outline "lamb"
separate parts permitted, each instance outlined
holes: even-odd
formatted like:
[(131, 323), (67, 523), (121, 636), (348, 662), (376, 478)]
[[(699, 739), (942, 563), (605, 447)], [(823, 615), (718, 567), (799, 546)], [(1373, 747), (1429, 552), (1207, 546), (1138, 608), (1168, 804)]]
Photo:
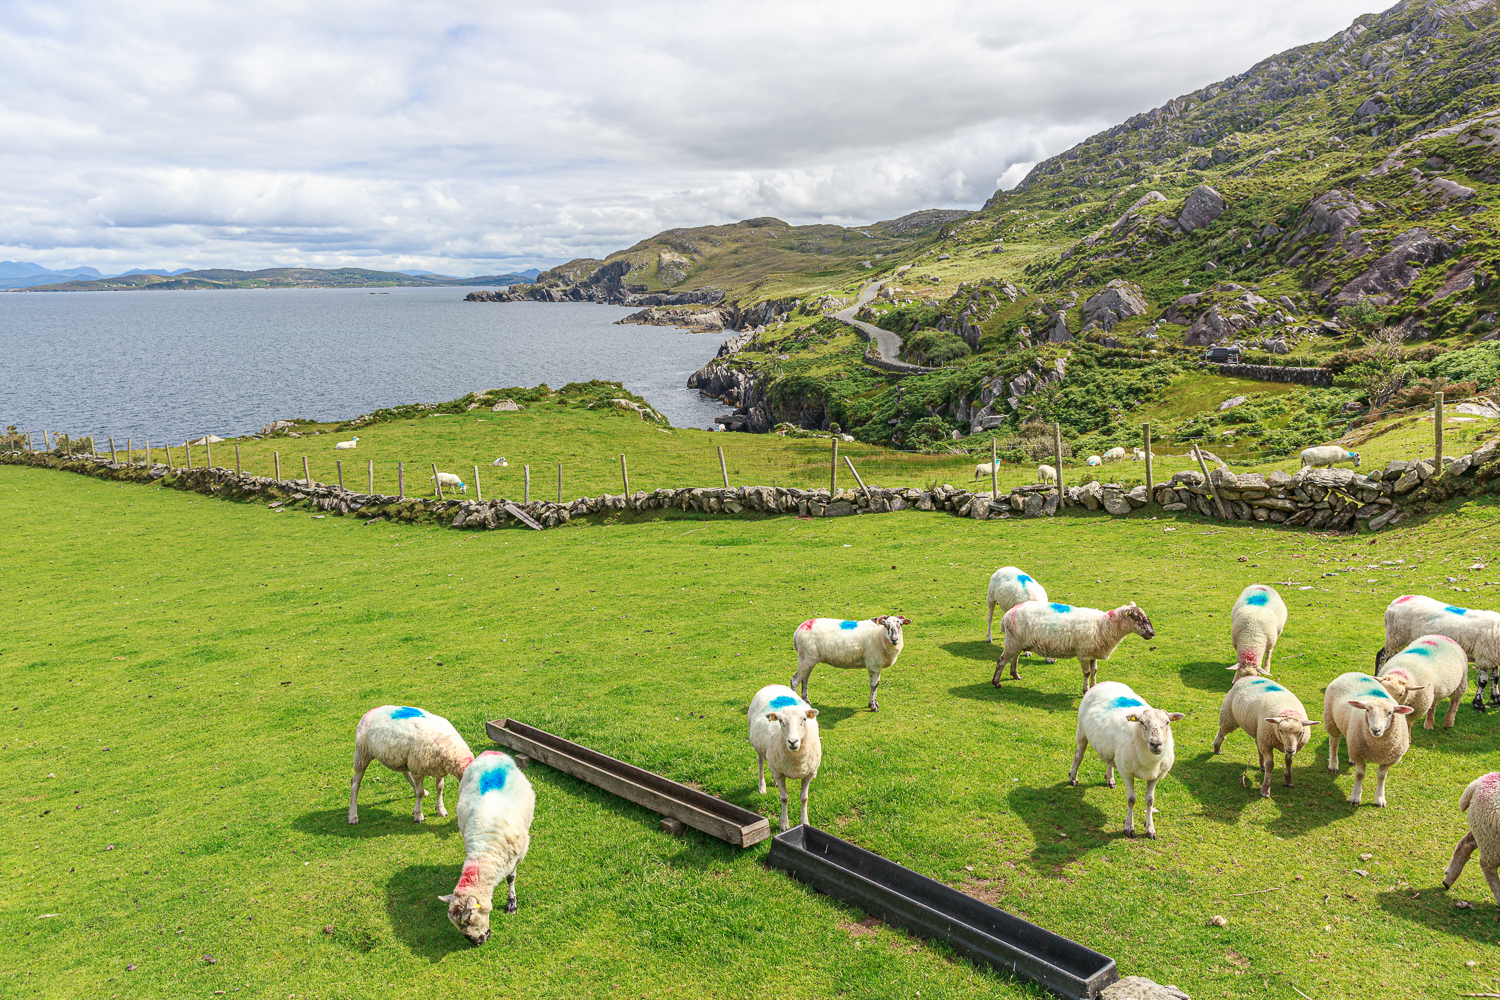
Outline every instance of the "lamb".
[(975, 465), (974, 478), (976, 482), (982, 476), (991, 476), (993, 472), (997, 469), (998, 463), (984, 463)]
[(1445, 697), (1449, 701), (1443, 724), (1444, 728), (1451, 728), (1454, 724), (1459, 704), (1467, 688), (1467, 655), (1456, 641), (1441, 635), (1427, 635), (1416, 640), (1400, 653), (1386, 661), (1377, 671), (1376, 676), (1388, 693), (1397, 701), (1413, 708), (1414, 718), (1424, 717), (1424, 729), (1434, 729), (1437, 703)]
[(1146, 457), (1144, 450), (1136, 446), (1132, 451), (1131, 457), (1133, 461), (1144, 461)]
[(1092, 467), (1101, 465), (1103, 460), (1099, 455), (1091, 455), (1086, 458), (1085, 463), (1088, 466)]
[(535, 805), (535, 793), (528, 780), (509, 755), (491, 749), (482, 753), (465, 772), (458, 791), (457, 824), (464, 838), (465, 862), (454, 892), (437, 897), (447, 905), (448, 918), (470, 942), (478, 946), (488, 941), (494, 892), (502, 876), (508, 883), (508, 895), (505, 912), (512, 915), (518, 909), (515, 885), (518, 866), (528, 852)]
[(436, 483), (441, 487), (465, 493), (467, 492), (467, 487), (460, 477), (454, 474), (448, 472), (438, 471), (435, 477), (428, 477), (431, 479), (435, 478)]
[(1338, 676), (1325, 690), (1323, 721), (1329, 736), (1329, 770), (1336, 775), (1339, 769), (1338, 747), (1341, 737), (1348, 739), (1348, 757), (1355, 766), (1355, 778), (1349, 801), (1358, 807), (1367, 763), (1378, 765), (1375, 806), (1386, 806), (1385, 783), (1388, 768), (1401, 760), (1409, 746), (1409, 728), (1402, 716), (1412, 714), (1413, 708), (1395, 703), (1376, 678), (1359, 672), (1350, 672)]
[(448, 720), (414, 707), (386, 705), (368, 711), (357, 724), (348, 824), (358, 825), (357, 797), (365, 771), (371, 761), (377, 760), (391, 770), (404, 773), (415, 794), (414, 822), (424, 822), (422, 799), (426, 793), (423, 786), (425, 777), (434, 777), (438, 815), (445, 818), (448, 814), (442, 800), (445, 776), (462, 776), (474, 757), (465, 741)]
[(508, 467), (508, 460), (503, 456), (496, 459), (492, 462), (492, 466), (497, 467)]
[(1122, 447), (1117, 446), (1106, 450), (1102, 457), (1103, 461), (1112, 461), (1121, 460), (1126, 457), (1126, 450)]
[(1106, 781), (1109, 788), (1115, 788), (1114, 772), (1117, 768), (1126, 781), (1127, 809), (1123, 830), (1126, 836), (1134, 837), (1135, 779), (1145, 780), (1145, 834), (1156, 840), (1153, 810), (1156, 785), (1172, 768), (1175, 754), (1171, 723), (1184, 718), (1182, 713), (1169, 713), (1151, 707), (1128, 686), (1119, 682), (1107, 681), (1094, 686), (1082, 697), (1076, 738), (1077, 747), (1069, 776), (1069, 783), (1076, 787), (1079, 768), (1087, 748), (1092, 746), (1107, 766)]
[(788, 687), (773, 684), (761, 688), (752, 699), (747, 714), (749, 740), (757, 753), (760, 770), (758, 792), (766, 793), (765, 772), (769, 761), (773, 779), (779, 791), (781, 805), (780, 828), (783, 833), (789, 828), (787, 778), (801, 779), (801, 824), (808, 824), (808, 797), (810, 785), (820, 766), (822, 751), (816, 710)]
[(1377, 671), (1386, 659), (1409, 646), (1415, 639), (1427, 635), (1443, 635), (1457, 642), (1476, 666), (1479, 685), (1471, 707), (1483, 713), (1486, 709), (1483, 696), (1486, 683), (1491, 684), (1490, 705), (1500, 704), (1500, 613), (1485, 610), (1461, 608), (1422, 595), (1403, 595), (1393, 600), (1385, 611), (1386, 643), (1376, 658)]
[(1360, 455), (1336, 445), (1326, 445), (1305, 449), (1300, 453), (1301, 465), (1305, 467), (1326, 467), (1331, 468), (1336, 464), (1351, 462), (1356, 469), (1361, 463)]
[(886, 615), (860, 621), (826, 618), (811, 619), (802, 622), (794, 632), (793, 645), (798, 655), (798, 666), (791, 680), (792, 688), (800, 687), (801, 696), (806, 699), (808, 679), (815, 666), (822, 662), (841, 669), (867, 669), (869, 676), (870, 692), (868, 705), (871, 711), (878, 711), (877, 690), (883, 668), (894, 665), (904, 646), (902, 627), (911, 620), (898, 615)]
[(1056, 484), (1058, 475), (1056, 469), (1049, 465), (1043, 465), (1037, 466), (1038, 481), (1041, 483), (1051, 483)]
[(1272, 653), (1287, 621), (1287, 609), (1278, 592), (1267, 585), (1251, 584), (1241, 592), (1231, 611), (1231, 641), (1237, 655), (1237, 671), (1248, 665), (1259, 665), (1259, 672), (1269, 676)]
[(1235, 682), (1221, 705), (1219, 727), (1213, 746), (1213, 752), (1219, 755), (1224, 739), (1238, 727), (1255, 738), (1263, 778), (1260, 795), (1269, 798), (1275, 751), (1279, 748), (1285, 755), (1285, 787), (1292, 788), (1292, 757), (1308, 742), (1311, 726), (1318, 725), (1320, 721), (1310, 721), (1300, 700), (1289, 689), (1261, 677), (1251, 677)]
[(1125, 606), (1108, 611), (1059, 604), (1027, 601), (1013, 607), (1002, 616), (1004, 645), (992, 679), (994, 687), (1000, 687), (1004, 667), (1008, 662), (1011, 679), (1020, 679), (1016, 662), (1024, 649), (1040, 655), (1059, 659), (1078, 658), (1087, 690), (1096, 684), (1098, 661), (1108, 659), (1126, 635), (1133, 632), (1148, 640), (1156, 635), (1146, 613), (1132, 602)]
[(1016, 605), (1026, 601), (1047, 602), (1048, 598), (1044, 586), (1014, 566), (1004, 566), (995, 571), (989, 581), (987, 597), (988, 605), (987, 642), (993, 643), (992, 630), (995, 607), (1000, 606), (1002, 615)]
[(359, 438), (357, 435), (346, 441), (337, 442), (333, 447), (337, 450), (353, 450), (357, 448), (357, 444)]
[(1496, 872), (1500, 864), (1500, 772), (1491, 772), (1472, 781), (1460, 795), (1459, 808), (1467, 813), (1469, 832), (1458, 842), (1443, 878), (1442, 884), (1445, 891), (1454, 884), (1476, 848), (1480, 851), (1480, 866), (1496, 902), (1500, 906), (1500, 875)]

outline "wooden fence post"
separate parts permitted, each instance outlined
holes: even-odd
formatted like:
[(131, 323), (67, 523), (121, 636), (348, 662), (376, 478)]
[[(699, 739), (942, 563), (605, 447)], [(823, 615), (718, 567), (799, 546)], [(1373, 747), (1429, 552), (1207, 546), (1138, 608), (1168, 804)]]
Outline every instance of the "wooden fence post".
[(373, 460), (368, 460), (368, 465), (367, 469), (368, 475), (368, 486), (367, 484), (368, 495), (374, 496), (373, 479)]
[(186, 460), (188, 469), (190, 470), (194, 468), (192, 461), (190, 441), (186, 441), (184, 446), (187, 457)]
[(863, 491), (867, 499), (873, 506), (873, 498), (868, 487), (863, 482), (848, 456), (846, 455), (844, 459), (859, 486)]
[(149, 438), (144, 441), (145, 459), (145, 467), (149, 469), (151, 465), (151, 460), (150, 455), (151, 451), (149, 442)]
[(1154, 502), (1153, 462), (1151, 424), (1148, 422), (1143, 425), (1143, 432), (1145, 452), (1147, 496), (1148, 502)]
[[(109, 439), (111, 458), (112, 463), (118, 463), (118, 459), (114, 442), (111, 435)], [(46, 432), (44, 430), (44, 442)]]
[(1054, 449), (1056, 464), (1056, 490), (1060, 506), (1063, 494), (1063, 483), (1062, 442), (1060, 428), (1060, 422), (1054, 422)]
[(312, 480), (310, 474), (309, 463), (308, 459), (304, 454), (303, 458), (304, 472), (304, 478), (305, 486), (310, 489), (312, 486)]
[(1211, 479), (1199, 446), (1195, 442), (1192, 449), (1203, 473), (1205, 483), (1209, 488), (1221, 517), (1229, 520), (1229, 514), (1224, 502), (1220, 497), (1217, 488)]
[(240, 447), (238, 441), (236, 441), (234, 446), (235, 450), (235, 462), (236, 474), (238, 475), (242, 474), (241, 458), (240, 453)]
[(404, 499), (404, 462), (398, 461), (398, 500)]
[(477, 501), (482, 502), (482, 488), (480, 484), (480, 477), (479, 468), (476, 464), (473, 468), (475, 482), (476, 496)]
[(279, 462), (279, 451), (273, 450), (273, 456), (274, 478), (278, 483), (282, 480)]
[(998, 495), (997, 450), (996, 441), (992, 434), (991, 443), (991, 461), (992, 485), (991, 500), (995, 499)]
[(342, 492), (344, 488), (342, 464), (341, 460), (336, 460), (337, 480), (339, 489)]
[(835, 435), (832, 439), (832, 447), (830, 467), (830, 500), (837, 494), (837, 474), (838, 446), (839, 438)]
[(1434, 415), (1435, 467), (1435, 474), (1441, 474), (1443, 470), (1443, 413), (1444, 393), (1440, 390), (1435, 393)]
[(724, 488), (729, 488), (729, 481), (727, 473), (727, 464), (722, 446), (718, 446), (718, 455), (721, 467), (721, 475)]
[(563, 467), (562, 463), (558, 463), (557, 484), (557, 503), (562, 504), (563, 487)]
[(433, 474), (433, 481), (435, 485), (436, 496), (439, 501), (444, 500), (441, 487), (441, 482), (438, 477), (438, 471), (434, 462), (431, 466)]
[(163, 446), (166, 454), (166, 465), (169, 472), (173, 470), (172, 461), (170, 453), (170, 444)]
[(126, 459), (126, 464), (131, 464), (132, 460), (132, 439), (127, 436)]
[(626, 456), (623, 452), (620, 456), (620, 460), (625, 497), (628, 499), (631, 493), (629, 483)]
[(531, 482), (530, 465), (524, 465), (524, 486), (523, 503), (530, 503)]

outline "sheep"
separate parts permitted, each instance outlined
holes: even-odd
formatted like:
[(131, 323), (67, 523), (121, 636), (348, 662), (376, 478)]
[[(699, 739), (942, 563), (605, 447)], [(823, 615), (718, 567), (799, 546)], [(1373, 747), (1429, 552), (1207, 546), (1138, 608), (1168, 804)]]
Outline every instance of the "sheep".
[(1126, 457), (1126, 450), (1122, 447), (1117, 446), (1106, 450), (1102, 457), (1103, 461), (1112, 461), (1121, 460)]
[(1000, 606), (1002, 615), (1016, 605), (1026, 601), (1047, 602), (1048, 598), (1044, 587), (1037, 581), (1014, 566), (1004, 566), (996, 570), (989, 581), (987, 597), (988, 607), (987, 642), (993, 643), (992, 630), (995, 607)]
[(1043, 464), (1037, 467), (1038, 481), (1041, 483), (1051, 483), (1056, 484), (1058, 473), (1052, 466)]
[(1092, 467), (1101, 465), (1103, 460), (1099, 455), (1091, 455), (1086, 458), (1085, 463), (1088, 466)]
[(349, 440), (337, 442), (333, 447), (337, 450), (353, 450), (357, 448), (357, 442), (361, 439), (356, 435)]
[(1261, 677), (1252, 677), (1236, 681), (1221, 704), (1218, 732), (1213, 743), (1213, 752), (1219, 755), (1224, 739), (1238, 727), (1255, 738), (1263, 778), (1260, 795), (1269, 799), (1275, 752), (1279, 748), (1285, 755), (1285, 787), (1292, 788), (1292, 757), (1308, 742), (1311, 726), (1318, 725), (1320, 721), (1310, 721), (1300, 700), (1287, 688)]
[(1500, 875), (1496, 872), (1500, 864), (1500, 772), (1491, 772), (1472, 781), (1460, 795), (1459, 808), (1466, 812), (1469, 830), (1456, 846), (1442, 881), (1445, 891), (1455, 883), (1476, 848), (1480, 851), (1480, 866), (1496, 902), (1500, 906)]
[(426, 777), (434, 777), (438, 816), (448, 816), (443, 800), (444, 779), (449, 775), (461, 777), (474, 758), (466, 742), (448, 720), (414, 707), (386, 705), (367, 711), (357, 725), (348, 824), (358, 825), (357, 798), (364, 773), (371, 761), (377, 760), (391, 770), (403, 773), (412, 786), (415, 795), (414, 822), (424, 823), (422, 800), (426, 793), (423, 784)]
[(1138, 447), (1132, 449), (1131, 459), (1134, 461), (1144, 461), (1146, 457), (1145, 451)]
[(1323, 721), (1329, 736), (1329, 771), (1337, 775), (1339, 768), (1338, 748), (1341, 736), (1348, 740), (1348, 757), (1355, 766), (1355, 776), (1349, 802), (1358, 807), (1367, 763), (1378, 765), (1375, 806), (1386, 806), (1385, 783), (1388, 768), (1401, 760), (1409, 746), (1409, 729), (1405, 720), (1397, 717), (1412, 714), (1412, 707), (1397, 704), (1374, 677), (1358, 672), (1350, 672), (1338, 676), (1325, 690)]
[(497, 467), (508, 467), (508, 460), (503, 456), (496, 459), (492, 462), (492, 466)]
[(1287, 611), (1284, 601), (1276, 590), (1266, 585), (1251, 584), (1242, 591), (1232, 608), (1231, 615), (1231, 641), (1236, 653), (1237, 671), (1249, 665), (1258, 665), (1262, 674), (1270, 675), (1271, 656), (1287, 621)]
[(1500, 704), (1500, 612), (1457, 607), (1432, 598), (1419, 595), (1403, 595), (1393, 600), (1385, 611), (1386, 643), (1376, 657), (1377, 672), (1386, 659), (1407, 647), (1416, 639), (1426, 635), (1443, 635), (1458, 643), (1477, 668), (1478, 684), (1472, 707), (1481, 713), (1486, 710), (1483, 698), (1485, 684), (1491, 684), (1490, 706)]
[(535, 807), (535, 793), (527, 778), (509, 755), (491, 749), (480, 754), (464, 774), (459, 789), (456, 820), (464, 839), (465, 862), (454, 892), (437, 897), (447, 905), (448, 920), (472, 943), (479, 946), (489, 940), (493, 893), (503, 876), (509, 889), (504, 913), (513, 914), (518, 909), (515, 885), (518, 866), (528, 852)]
[(1399, 703), (1413, 707), (1413, 718), (1424, 718), (1424, 728), (1431, 730), (1434, 726), (1438, 701), (1446, 697), (1449, 701), (1443, 724), (1444, 728), (1451, 728), (1467, 686), (1467, 656), (1457, 642), (1443, 635), (1429, 635), (1418, 638), (1400, 653), (1384, 662), (1375, 675), (1388, 693)]
[(1331, 468), (1336, 464), (1351, 462), (1356, 469), (1362, 462), (1359, 453), (1350, 452), (1337, 445), (1326, 445), (1305, 449), (1300, 453), (1301, 467), (1326, 467)]
[(434, 479), (439, 488), (448, 488), (452, 490), (456, 490), (463, 493), (467, 493), (467, 487), (460, 477), (454, 474), (448, 472), (438, 471), (435, 477), (429, 477), (429, 479)]
[(982, 476), (990, 476), (995, 472), (998, 467), (998, 463), (984, 463), (980, 464), (976, 464), (974, 471), (974, 480), (977, 481)]
[(1156, 785), (1173, 767), (1175, 752), (1170, 724), (1183, 718), (1184, 714), (1152, 708), (1128, 686), (1120, 682), (1106, 681), (1091, 688), (1081, 699), (1076, 739), (1077, 746), (1069, 777), (1070, 785), (1077, 786), (1078, 771), (1087, 748), (1091, 746), (1107, 765), (1106, 782), (1109, 788), (1115, 788), (1114, 772), (1117, 768), (1126, 782), (1127, 808), (1123, 829), (1126, 836), (1134, 837), (1135, 779), (1146, 780), (1145, 805), (1145, 834), (1152, 839), (1156, 839), (1153, 811)]
[(794, 689), (800, 685), (800, 696), (806, 699), (808, 679), (815, 666), (822, 662), (841, 669), (865, 668), (868, 672), (870, 689), (868, 708), (878, 712), (877, 689), (883, 669), (895, 664), (904, 646), (902, 627), (911, 620), (900, 615), (884, 615), (861, 621), (826, 618), (809, 619), (801, 623), (794, 632), (793, 645), (798, 655), (798, 666), (791, 680)]
[(780, 796), (780, 828), (783, 833), (789, 828), (787, 778), (801, 779), (801, 824), (808, 824), (808, 797), (810, 785), (820, 766), (822, 751), (816, 710), (789, 687), (773, 684), (761, 688), (752, 699), (747, 714), (749, 740), (757, 753), (760, 772), (758, 790), (761, 795), (766, 792), (765, 774), (767, 761)]
[(1108, 659), (1126, 635), (1133, 632), (1148, 640), (1156, 635), (1146, 613), (1132, 602), (1125, 606), (1107, 611), (1059, 604), (1028, 601), (1014, 606), (1001, 617), (1004, 640), (1003, 652), (997, 662), (991, 684), (1000, 687), (1004, 667), (1008, 662), (1011, 679), (1018, 679), (1017, 662), (1023, 650), (1058, 659), (1078, 658), (1087, 691), (1096, 684), (1098, 661)]

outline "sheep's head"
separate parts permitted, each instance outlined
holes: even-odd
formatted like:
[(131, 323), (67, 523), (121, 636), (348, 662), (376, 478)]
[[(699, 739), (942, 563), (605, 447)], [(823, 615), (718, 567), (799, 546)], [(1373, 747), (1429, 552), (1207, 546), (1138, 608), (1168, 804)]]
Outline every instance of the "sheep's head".
[(1242, 679), (1265, 675), (1269, 676), (1269, 670), (1263, 670), (1258, 661), (1258, 657), (1253, 652), (1249, 654), (1250, 659), (1225, 668), (1236, 672), (1231, 684), (1235, 683)]
[(893, 646), (900, 645), (902, 641), (902, 626), (910, 623), (910, 619), (897, 615), (887, 615), (871, 619), (871, 621), (884, 629), (887, 641)]
[(1388, 698), (1368, 701), (1349, 700), (1348, 704), (1365, 712), (1368, 730), (1371, 737), (1377, 739), (1383, 738), (1395, 723), (1395, 716), (1410, 714), (1414, 711), (1412, 707), (1398, 704)]
[(1155, 632), (1147, 614), (1132, 601), (1121, 610), (1132, 630), (1142, 637), (1148, 640), (1154, 638)]
[(448, 905), (447, 914), (450, 921), (470, 942), (476, 945), (483, 945), (490, 938), (490, 914), (493, 906), (481, 902), (473, 896), (459, 896), (455, 893), (437, 897)]
[(1140, 726), (1150, 751), (1154, 755), (1161, 755), (1171, 739), (1170, 724), (1185, 717), (1183, 713), (1168, 713), (1160, 709), (1149, 708), (1127, 716), (1128, 721), (1136, 723)]
[(1359, 453), (1352, 453), (1351, 451), (1350, 455), (1353, 461), (1353, 466), (1357, 468), (1361, 463), (1361, 457)]
[(1291, 715), (1280, 715), (1266, 718), (1266, 722), (1271, 723), (1275, 731), (1275, 737), (1286, 754), (1293, 755), (1304, 746), (1309, 738), (1311, 726), (1319, 725), (1321, 721), (1312, 721), (1298, 718)]
[[(794, 753), (799, 751), (807, 737), (810, 721), (816, 719), (819, 710), (811, 708), (803, 708), (799, 706), (790, 706), (766, 713), (766, 720), (778, 723), (788, 751)], [(811, 728), (816, 735), (816, 723)]]
[(1409, 705), (1413, 695), (1426, 689), (1427, 685), (1413, 685), (1411, 676), (1405, 671), (1397, 668), (1378, 678), (1377, 679), (1388, 694), (1400, 704)]

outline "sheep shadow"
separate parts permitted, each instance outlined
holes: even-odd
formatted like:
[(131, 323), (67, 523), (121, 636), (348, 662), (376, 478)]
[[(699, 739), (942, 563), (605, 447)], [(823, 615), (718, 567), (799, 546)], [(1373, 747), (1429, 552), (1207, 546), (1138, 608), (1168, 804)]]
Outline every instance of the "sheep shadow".
[[(411, 865), (394, 872), (386, 884), (386, 910), (391, 929), (412, 953), (433, 963), (441, 961), (449, 954), (473, 947), (447, 919), (446, 907), (437, 897), (451, 892), (457, 877), (457, 866), (450, 863), (442, 865)], [(492, 916), (492, 924), (506, 918), (502, 905)]]
[[(1377, 905), (1389, 915), (1408, 922), (1419, 924), (1439, 933), (1486, 943), (1493, 943), (1497, 934), (1496, 925), (1500, 920), (1492, 903), (1493, 899), (1481, 874), (1471, 870), (1477, 866), (1477, 852), (1455, 887), (1446, 891), (1442, 889), (1440, 879), (1429, 886), (1414, 886), (1404, 889), (1381, 892), (1376, 897)], [(1454, 905), (1459, 899), (1473, 902), (1472, 908), (1458, 908)]]
[[(1208, 749), (1192, 757), (1178, 756), (1171, 773), (1198, 803), (1206, 820), (1237, 826), (1245, 809), (1262, 800), (1260, 794), (1262, 771), (1257, 763), (1255, 747), (1242, 732), (1238, 741), (1233, 734), (1226, 738), (1224, 755), (1215, 755)], [(1294, 756), (1294, 787), (1285, 788), (1280, 753), (1271, 786), (1271, 799), (1279, 813), (1265, 824), (1268, 831), (1283, 838), (1299, 837), (1354, 813), (1335, 776), (1326, 770), (1326, 741), (1321, 748), (1321, 755), (1311, 743)]]
[(323, 836), (333, 836), (356, 840), (402, 835), (420, 834), (441, 839), (452, 837), (457, 833), (456, 822), (452, 809), (456, 808), (457, 790), (455, 780), (452, 787), (445, 789), (445, 798), (450, 810), (448, 818), (439, 817), (436, 812), (436, 801), (430, 796), (424, 800), (425, 821), (419, 824), (412, 820), (410, 795), (390, 802), (391, 808), (380, 802), (361, 803), (359, 809), (359, 823), (351, 826), (347, 821), (347, 802), (334, 810), (315, 810), (302, 814), (291, 823), (300, 832)]
[(1200, 661), (1183, 664), (1179, 669), (1179, 674), (1184, 685), (1193, 689), (1227, 692), (1230, 686), (1233, 664), (1221, 661)]
[(983, 701), (997, 701), (1009, 703), (1021, 708), (1038, 709), (1054, 713), (1059, 712), (1076, 713), (1078, 696), (1068, 692), (1044, 691), (1024, 686), (1025, 681), (1006, 681), (1000, 688), (996, 688), (987, 680), (979, 683), (949, 688), (949, 693), (954, 696)]
[(973, 641), (958, 641), (938, 644), (940, 648), (957, 657), (968, 659), (993, 662), (1000, 656), (1003, 649), (1003, 640), (992, 643), (975, 640)]
[[(1087, 803), (1083, 785), (1075, 787), (1063, 781), (1049, 787), (1015, 787), (1007, 795), (1007, 806), (1029, 827), (1035, 845), (1030, 855), (1030, 864), (1039, 871), (1061, 874), (1061, 869), (1093, 849), (1106, 845), (1115, 838), (1106, 830), (1107, 819), (1103, 811)], [(1119, 791), (1121, 809), (1119, 823), (1123, 827), (1124, 792), (1122, 786)]]

